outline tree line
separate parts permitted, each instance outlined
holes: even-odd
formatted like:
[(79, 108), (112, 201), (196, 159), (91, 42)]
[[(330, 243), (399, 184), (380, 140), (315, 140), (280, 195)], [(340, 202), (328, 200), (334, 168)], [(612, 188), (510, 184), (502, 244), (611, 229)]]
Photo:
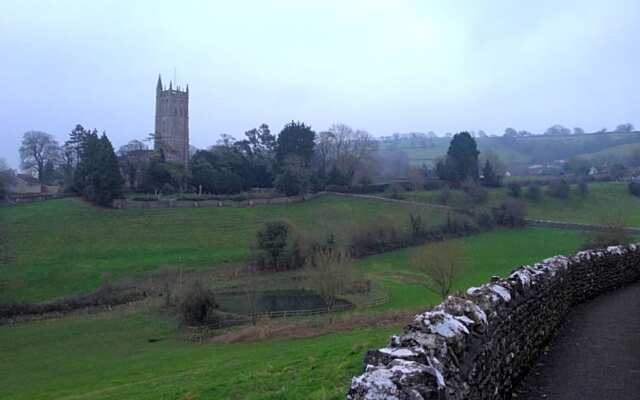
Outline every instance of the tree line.
[(239, 140), (229, 135), (222, 135), (216, 144), (206, 149), (198, 150), (194, 152), (187, 167), (166, 160), (161, 150), (148, 157), (140, 156), (148, 153), (142, 142), (132, 142), (119, 150), (121, 162), (130, 189), (134, 191), (169, 194), (179, 192), (193, 192), (225, 195), (237, 193), (254, 188), (274, 188), (279, 192), (289, 196), (320, 190), (329, 185), (347, 185), (370, 182), (372, 169), (367, 166), (373, 164), (377, 150), (376, 140), (364, 130), (355, 130), (344, 124), (335, 124), (326, 131), (318, 133), (303, 122), (291, 121), (276, 135), (272, 133), (268, 125), (263, 124), (244, 133), (244, 138)]
[(378, 144), (371, 135), (363, 130), (355, 130), (344, 124), (334, 124), (328, 130), (317, 133), (304, 122), (291, 121), (275, 136), (267, 124), (244, 132), (244, 138), (238, 140), (229, 135), (222, 135), (216, 144), (206, 149), (193, 151), (188, 166), (169, 161), (162, 150), (152, 151), (141, 141), (133, 140), (115, 152), (106, 134), (98, 135), (96, 130), (89, 130), (78, 124), (71, 132), (62, 146), (49, 133), (34, 131), (25, 133), (20, 147), (21, 169), (28, 172), (44, 184), (61, 184), (66, 192), (75, 192), (101, 205), (107, 205), (126, 191), (165, 194), (192, 192), (228, 195), (256, 188), (270, 188), (289, 196), (322, 189), (329, 185), (348, 185), (371, 182)]

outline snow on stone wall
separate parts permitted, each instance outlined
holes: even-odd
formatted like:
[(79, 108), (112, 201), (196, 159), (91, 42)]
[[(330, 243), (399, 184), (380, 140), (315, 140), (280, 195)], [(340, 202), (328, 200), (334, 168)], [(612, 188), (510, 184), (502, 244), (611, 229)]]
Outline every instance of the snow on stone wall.
[(389, 345), (384, 348), (367, 352), (364, 362), (364, 373), (353, 379), (346, 399), (357, 400), (498, 399), (504, 398), (535, 359), (573, 305), (592, 298), (603, 292), (640, 279), (640, 245), (610, 247), (605, 250), (583, 251), (572, 257), (556, 256), (531, 266), (520, 267), (504, 279), (496, 278), (481, 287), (469, 288), (464, 295), (450, 296), (442, 303), (430, 310), (416, 316), (401, 335), (391, 337)]

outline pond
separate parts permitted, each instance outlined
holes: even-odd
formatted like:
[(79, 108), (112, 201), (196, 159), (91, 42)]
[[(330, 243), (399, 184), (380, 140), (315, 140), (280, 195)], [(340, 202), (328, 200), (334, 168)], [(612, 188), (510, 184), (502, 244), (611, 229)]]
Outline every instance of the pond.
[[(300, 289), (283, 289), (264, 291), (255, 293), (256, 313), (280, 311), (287, 311), (310, 310), (324, 308), (328, 306), (322, 297), (311, 291)], [(222, 311), (241, 314), (249, 314), (250, 306), (250, 296), (243, 292), (227, 292), (216, 294), (216, 302), (219, 304)], [(335, 306), (340, 306), (351, 305), (346, 300), (336, 299)]]

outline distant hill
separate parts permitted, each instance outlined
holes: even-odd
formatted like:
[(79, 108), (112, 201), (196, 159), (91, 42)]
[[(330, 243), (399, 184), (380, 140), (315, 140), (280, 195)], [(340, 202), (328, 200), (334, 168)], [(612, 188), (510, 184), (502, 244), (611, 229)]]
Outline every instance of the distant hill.
[[(640, 147), (640, 130), (629, 133), (597, 133), (578, 135), (538, 135), (514, 138), (494, 137), (475, 138), (481, 153), (493, 152), (506, 164), (511, 167), (521, 167), (533, 164), (546, 163), (558, 160), (566, 160), (573, 157), (584, 158), (599, 160), (606, 158), (617, 158), (628, 156), (633, 150)], [(406, 153), (412, 165), (433, 165), (437, 159), (445, 155), (449, 146), (450, 138), (438, 137), (436, 138), (404, 138), (394, 141), (386, 141), (381, 144), (382, 151), (400, 150)]]

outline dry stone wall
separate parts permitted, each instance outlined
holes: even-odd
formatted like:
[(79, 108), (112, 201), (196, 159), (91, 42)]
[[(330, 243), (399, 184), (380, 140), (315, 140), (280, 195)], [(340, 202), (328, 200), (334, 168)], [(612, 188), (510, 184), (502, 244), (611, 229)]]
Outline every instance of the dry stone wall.
[(353, 379), (346, 399), (353, 400), (371, 400), (380, 399), (411, 400), (444, 399), (449, 400), (472, 399), (498, 399), (509, 398), (512, 388), (536, 359), (563, 319), (574, 305), (595, 297), (601, 293), (640, 279), (640, 245), (610, 247), (605, 250), (583, 251), (571, 257), (556, 256), (531, 266), (520, 267), (504, 279), (494, 278), (484, 286), (471, 288), (463, 295), (448, 297), (444, 302), (430, 310), (416, 316), (401, 335), (392, 336), (387, 347), (370, 351), (365, 356), (365, 372)]

